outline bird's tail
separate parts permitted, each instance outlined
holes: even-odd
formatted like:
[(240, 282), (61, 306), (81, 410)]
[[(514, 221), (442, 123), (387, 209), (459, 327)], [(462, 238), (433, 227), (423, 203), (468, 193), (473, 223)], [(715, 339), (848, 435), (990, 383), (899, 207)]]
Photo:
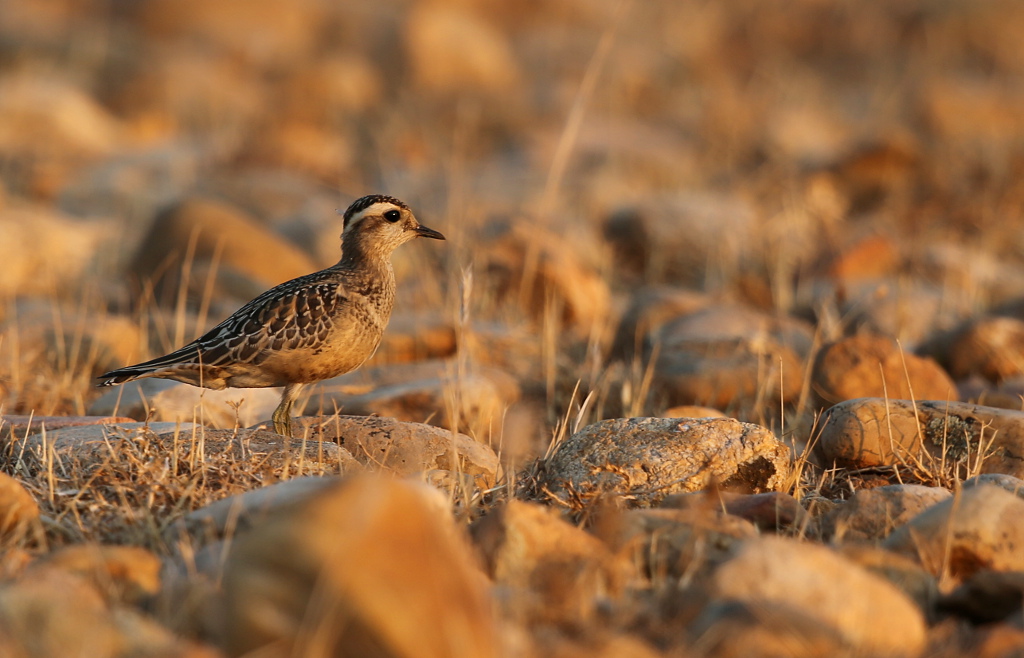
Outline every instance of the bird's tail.
[(190, 344), (170, 354), (148, 361), (114, 370), (99, 376), (97, 386), (102, 387), (125, 383), (144, 377), (150, 376), (162, 370), (193, 362), (199, 357), (196, 345)]

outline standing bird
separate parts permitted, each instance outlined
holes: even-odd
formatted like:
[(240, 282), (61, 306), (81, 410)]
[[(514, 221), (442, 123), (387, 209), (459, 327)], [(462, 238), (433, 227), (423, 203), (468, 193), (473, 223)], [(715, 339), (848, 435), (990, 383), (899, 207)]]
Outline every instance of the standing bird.
[(228, 387), (249, 388), (284, 386), (283, 399), (272, 415), (275, 432), (290, 436), (290, 410), (303, 386), (346, 373), (360, 367), (377, 349), (394, 305), (395, 279), (390, 256), (397, 247), (419, 236), (443, 240), (443, 234), (421, 225), (404, 202), (386, 195), (369, 195), (354, 201), (345, 212), (340, 262), (326, 269), (285, 282), (256, 297), (200, 338), (163, 357), (108, 372), (98, 378), (103, 387), (147, 377), (166, 378), (216, 390)]

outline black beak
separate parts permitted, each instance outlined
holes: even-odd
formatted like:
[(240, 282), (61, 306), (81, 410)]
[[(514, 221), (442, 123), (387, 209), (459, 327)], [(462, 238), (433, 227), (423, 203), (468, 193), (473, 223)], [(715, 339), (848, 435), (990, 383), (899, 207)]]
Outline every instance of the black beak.
[(424, 237), (436, 239), (441, 240), (446, 240), (445, 236), (439, 232), (421, 225), (414, 229), (419, 237)]

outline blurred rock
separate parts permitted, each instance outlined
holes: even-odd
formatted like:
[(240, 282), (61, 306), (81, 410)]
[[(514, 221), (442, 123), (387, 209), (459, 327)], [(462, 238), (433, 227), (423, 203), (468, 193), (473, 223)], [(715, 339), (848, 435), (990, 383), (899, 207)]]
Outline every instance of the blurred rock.
[(382, 469), (400, 476), (417, 476), (427, 472), (436, 472), (443, 482), (445, 477), (455, 480), (467, 475), (477, 487), (488, 488), (494, 485), (501, 473), (501, 467), (497, 457), (491, 448), (467, 436), (420, 423), (401, 422), (391, 418), (334, 415), (322, 417), (301, 417), (292, 419), (292, 431), (295, 436), (307, 436), (311, 442), (321, 442), (325, 445), (339, 445), (369, 469)]
[(474, 567), (474, 559), (448, 514), (439, 510), (434, 491), (417, 484), (360, 476), (273, 514), (256, 528), (238, 538), (227, 563), (224, 582), (226, 620), (224, 629), (227, 651), (232, 655), (262, 650), (286, 655), (299, 652), (315, 637), (318, 649), (332, 656), (372, 657), (377, 656), (484, 658), (497, 655), (499, 645), (484, 578)]
[(630, 294), (628, 306), (623, 313), (616, 332), (611, 350), (611, 357), (629, 360), (647, 352), (653, 344), (658, 332), (663, 325), (679, 317), (689, 315), (708, 305), (709, 301), (705, 294), (691, 290), (662, 287), (643, 288)]
[(807, 520), (807, 514), (796, 499), (787, 493), (775, 492), (768, 492), (760, 494), (739, 494), (722, 491), (710, 495), (706, 492), (675, 494), (669, 496), (661, 503), (661, 508), (676, 508), (685, 510), (706, 507), (710, 504), (728, 514), (749, 521), (762, 531), (773, 531), (788, 528), (801, 528)]
[[(175, 142), (169, 145), (128, 151), (120, 151), (102, 160), (85, 165), (74, 172), (59, 190), (57, 201), (62, 210), (77, 216), (93, 217), (148, 218), (180, 197), (196, 183), (203, 154), (200, 146)], [(129, 256), (124, 251), (133, 247), (142, 236), (139, 230), (145, 226), (142, 221), (126, 221), (119, 227), (121, 240), (106, 246), (119, 261)]]
[(413, 422), (426, 422), (447, 429), (457, 424), (481, 440), (488, 440), (499, 433), (504, 414), (520, 397), (519, 384), (512, 376), (498, 369), (484, 366), (468, 366), (460, 377), (457, 363), (453, 361), (432, 361), (419, 363), (389, 365), (366, 368), (325, 381), (310, 391), (311, 403), (318, 404), (318, 412), (329, 414), (339, 411), (352, 415), (375, 415)]
[(4, 472), (0, 472), (0, 544), (7, 546), (17, 545), (39, 522), (40, 512), (38, 505), (33, 497), (18, 480)]
[(173, 637), (168, 631), (149, 619), (127, 608), (111, 609), (87, 579), (58, 569), (34, 571), (32, 578), (24, 578), (0, 588), (0, 646), (5, 654), (13, 657), (30, 656), (44, 658), (70, 656), (88, 656), (98, 658), (114, 658), (122, 656), (162, 656), (188, 658), (216, 658), (220, 653)]
[(771, 491), (783, 485), (789, 472), (790, 451), (766, 428), (729, 419), (687, 419), (630, 418), (601, 421), (585, 427), (561, 443), (545, 464), (543, 483), (550, 495), (573, 504), (603, 494), (614, 494), (623, 497), (629, 505), (646, 507), (659, 504), (666, 496), (674, 493), (700, 490), (717, 481), (723, 488), (751, 492)]
[(336, 180), (350, 170), (352, 161), (358, 157), (358, 145), (336, 125), (322, 127), (302, 121), (283, 121), (279, 119), (259, 129), (260, 138), (248, 141), (237, 155), (240, 160), (248, 165), (294, 170), (314, 176), (323, 181)]
[(987, 570), (977, 572), (953, 591), (939, 600), (937, 606), (943, 612), (966, 618), (977, 625), (1001, 621), (1015, 614), (1019, 615), (1024, 602), (1024, 572), (1018, 571), (1011, 572)]
[(822, 624), (818, 618), (786, 602), (776, 602), (769, 606), (741, 601), (709, 602), (687, 629), (693, 644), (699, 646), (708, 658), (744, 658), (755, 656), (762, 658), (833, 658), (846, 655), (846, 643), (840, 633), (831, 626)]
[(843, 245), (842, 249), (831, 257), (822, 265), (823, 273), (830, 278), (845, 281), (863, 279), (873, 279), (896, 275), (898, 268), (900, 255), (897, 247), (889, 237), (878, 235), (873, 235), (850, 244)]
[(1024, 553), (1019, 549), (1024, 543), (1024, 500), (996, 486), (983, 485), (963, 490), (959, 495), (932, 506), (892, 533), (883, 545), (888, 549), (908, 555), (919, 561), (925, 569), (937, 576), (947, 575), (957, 582), (961, 582), (983, 568), (1004, 571), (1024, 571)]
[(939, 473), (945, 469), (950, 474), (979, 470), (983, 473), (1001, 473), (1017, 477), (1024, 476), (1024, 466), (1017, 455), (1024, 454), (1024, 412), (993, 408), (958, 402), (890, 400), (875, 398), (862, 398), (837, 404), (828, 410), (820, 431), (818, 449), (825, 462), (857, 468), (910, 463), (918, 463)]
[(49, 455), (74, 460), (80, 463), (102, 461), (117, 449), (118, 442), (122, 440), (132, 440), (142, 437), (153, 437), (162, 432), (178, 433), (183, 437), (190, 436), (193, 432), (201, 430), (200, 426), (189, 423), (179, 423), (163, 422), (157, 423), (128, 422), (124, 423), (75, 426), (32, 434), (17, 443), (15, 449), (27, 456), (38, 465), (46, 465), (50, 459)]
[(512, 614), (533, 622), (549, 622), (577, 624), (593, 620), (602, 601), (615, 598), (630, 582), (633, 570), (627, 560), (616, 556), (597, 538), (561, 519), (554, 510), (537, 504), (512, 500), (496, 508), (472, 525), (471, 532), (475, 544), (483, 557), (486, 570), (496, 583), (509, 590), (505, 606)]
[(994, 383), (978, 375), (972, 375), (968, 379), (957, 382), (960, 400), (980, 405), (1020, 411), (1022, 407), (1022, 399), (1024, 399), (1024, 376), (1017, 376)]
[(985, 473), (973, 477), (963, 482), (962, 487), (966, 489), (987, 484), (1000, 487), (1019, 497), (1024, 498), (1024, 480), (1012, 476), (999, 473)]
[(6, 323), (0, 326), (0, 331), (10, 337), (8, 345), (0, 344), (0, 354), (10, 350), (12, 360), (16, 359), (24, 369), (34, 369), (45, 363), (58, 372), (86, 372), (95, 375), (120, 367), (138, 357), (144, 343), (143, 334), (136, 322), (126, 317), (98, 312), (81, 311), (79, 303), (73, 308), (52, 298), (34, 297), (21, 300)]
[(928, 621), (934, 621), (936, 601), (939, 595), (938, 584), (936, 577), (922, 568), (918, 562), (905, 556), (879, 547), (871, 543), (849, 542), (838, 547), (839, 552), (846, 558), (872, 573), (885, 579), (907, 595), (917, 605)]
[(401, 363), (454, 356), (457, 349), (456, 330), (452, 323), (438, 316), (418, 310), (413, 312), (396, 309), (392, 316), (376, 354), (376, 360), (385, 363)]
[(579, 241), (571, 241), (532, 222), (518, 221), (492, 223), (477, 252), (477, 257), (482, 263), (489, 285), (493, 285), (501, 298), (515, 300), (537, 321), (544, 322), (550, 309), (556, 313), (551, 319), (571, 326), (578, 335), (586, 336), (597, 327), (603, 327), (610, 310), (610, 292), (607, 284), (594, 267), (584, 261)]
[(599, 518), (596, 524), (597, 534), (618, 553), (628, 555), (631, 563), (639, 566), (643, 575), (654, 583), (701, 574), (706, 565), (719, 563), (729, 556), (743, 540), (758, 536), (757, 530), (751, 523), (715, 508), (695, 508), (689, 509), (632, 509), (612, 514), (610, 519)]
[(1024, 321), (1015, 318), (1003, 317), (987, 317), (974, 321), (961, 333), (952, 345), (949, 356), (951, 373), (954, 377), (963, 378), (976, 374), (995, 382), (1024, 374)]
[(161, 562), (157, 556), (143, 548), (131, 546), (113, 546), (93, 544), (79, 544), (58, 549), (33, 563), (25, 575), (26, 578), (45, 578), (44, 572), (54, 570), (78, 576), (90, 583), (109, 605), (124, 604), (132, 605), (141, 603), (157, 594), (161, 586), (160, 574)]
[(746, 541), (736, 556), (719, 567), (712, 576), (712, 588), (716, 601), (731, 600), (766, 608), (790, 608), (815, 621), (822, 627), (835, 630), (853, 651), (873, 655), (918, 655), (925, 646), (925, 624), (921, 612), (902, 592), (888, 582), (824, 547), (771, 536)]
[(681, 405), (668, 408), (659, 415), (663, 418), (726, 418), (728, 416), (720, 411), (709, 407), (690, 405)]
[(614, 211), (604, 223), (604, 236), (614, 251), (618, 264), (646, 281), (667, 282), (704, 287), (706, 283), (733, 276), (754, 247), (758, 210), (747, 201), (737, 196), (691, 193), (672, 195), (647, 195), (642, 203)]
[(0, 439), (19, 438), (24, 438), (31, 434), (38, 433), (43, 427), (48, 431), (80, 426), (118, 424), (126, 422), (133, 422), (132, 418), (116, 416), (50, 416), (2, 415), (0, 419)]
[(46, 156), (70, 158), (101, 155), (111, 152), (119, 146), (119, 124), (113, 116), (83, 91), (68, 81), (55, 76), (16, 74), (8, 74), (0, 78), (0, 150), (9, 158), (33, 158), (44, 154), (39, 144), (50, 145)]
[(696, 311), (666, 323), (653, 335), (650, 350), (656, 354), (654, 390), (667, 398), (670, 404), (699, 404), (722, 408), (757, 399), (794, 400), (800, 395), (805, 367), (801, 358), (810, 350), (811, 330), (798, 321), (790, 319), (779, 320), (756, 310), (740, 306), (716, 306)]
[(894, 340), (879, 336), (863, 335), (848, 338), (823, 346), (816, 357), (812, 374), (812, 390), (822, 407), (846, 400), (870, 397), (886, 397), (890, 399), (948, 400), (957, 398), (956, 385), (934, 360), (903, 352)]
[(179, 286), (185, 285), (192, 299), (197, 303), (207, 294), (218, 296), (231, 296), (247, 300), (273, 286), (317, 269), (308, 256), (279, 236), (271, 232), (240, 210), (221, 202), (200, 197), (191, 197), (167, 209), (157, 216), (134, 258), (131, 272), (143, 285), (152, 281), (155, 301), (172, 305), (177, 299)]
[(206, 3), (199, 0), (153, 0), (140, 7), (140, 23), (149, 38), (197, 44), (272, 71), (307, 60), (317, 42), (315, 36), (325, 17), (319, 4), (310, 0), (299, 0), (286, 6), (271, 0), (227, 0), (213, 4)]
[(513, 90), (519, 86), (521, 75), (514, 53), (503, 32), (493, 26), (470, 5), (429, 2), (416, 2), (405, 20), (403, 42), (414, 85), (423, 92), (447, 94), (499, 93), (504, 98), (514, 97)]
[[(304, 476), (276, 483), (240, 494), (221, 499), (204, 507), (186, 514), (180, 525), (172, 529), (173, 534), (183, 529), (192, 536), (222, 538), (225, 533), (244, 531), (254, 527), (279, 510), (311, 498), (321, 492), (336, 486), (341, 478), (328, 476)], [(363, 470), (356, 463), (353, 468), (345, 467), (346, 472)]]
[(940, 487), (929, 487), (911, 484), (885, 486), (857, 491), (851, 498), (826, 514), (822, 520), (822, 529), (824, 536), (838, 542), (847, 541), (884, 539), (894, 529), (899, 527), (924, 510), (950, 497), (950, 492)]
[(34, 295), (50, 295), (63, 290), (75, 290), (93, 267), (101, 248), (115, 229), (114, 224), (108, 221), (90, 220), (76, 220), (40, 207), (21, 206), (0, 208), (0, 242), (5, 266), (0, 269), (0, 295), (6, 298)]
[(91, 415), (118, 414), (142, 421), (147, 419), (160, 422), (194, 422), (216, 429), (228, 429), (251, 426), (268, 419), (281, 400), (281, 388), (231, 388), (212, 390), (170, 380), (146, 378), (106, 389), (105, 393), (90, 404), (87, 410)]

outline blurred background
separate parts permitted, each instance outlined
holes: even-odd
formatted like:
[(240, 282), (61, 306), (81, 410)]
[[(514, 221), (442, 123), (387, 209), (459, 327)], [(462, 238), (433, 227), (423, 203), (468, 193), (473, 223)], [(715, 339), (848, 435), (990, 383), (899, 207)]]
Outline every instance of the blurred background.
[(539, 399), (552, 419), (563, 413), (578, 381), (611, 413), (659, 413), (673, 404), (703, 402), (764, 420), (766, 397), (778, 408), (780, 392), (759, 387), (741, 395), (699, 395), (674, 383), (671, 362), (652, 367), (651, 330), (685, 311), (731, 303), (758, 315), (707, 326), (717, 335), (770, 320), (776, 341), (793, 348), (795, 384), (780, 384), (784, 399), (798, 400), (813, 342), (868, 327), (945, 361), (940, 338), (970, 317), (991, 309), (1020, 314), (1024, 166), (1024, 4), (1017, 1), (829, 0), (528, 0), (511, 4), (464, 0), (1, 0), (0, 10), (0, 321), (0, 403), (8, 412), (83, 413), (98, 395), (89, 377), (180, 345), (268, 286), (336, 261), (341, 224), (337, 211), (362, 194), (389, 193), (410, 203), (424, 223), (450, 236), (447, 245), (416, 245), (395, 254), (401, 296), (380, 363), (450, 356), (461, 343), (467, 360), (510, 372), (525, 399)]

